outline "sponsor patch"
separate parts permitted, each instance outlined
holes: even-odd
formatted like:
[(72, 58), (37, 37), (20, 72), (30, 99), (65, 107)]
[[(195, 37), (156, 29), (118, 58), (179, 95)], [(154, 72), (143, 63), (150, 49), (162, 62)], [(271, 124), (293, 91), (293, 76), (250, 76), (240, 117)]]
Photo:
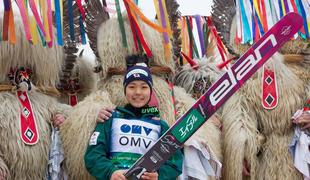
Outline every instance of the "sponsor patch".
[(89, 143), (89, 145), (97, 145), (97, 140), (100, 134), (100, 132), (94, 132), (91, 137)]
[(135, 70), (131, 70), (131, 71), (127, 73), (126, 78), (128, 78), (132, 75), (134, 75), (134, 77), (138, 77), (134, 74), (142, 74), (147, 77), (148, 77), (148, 74), (145, 70), (141, 69), (133, 69)]

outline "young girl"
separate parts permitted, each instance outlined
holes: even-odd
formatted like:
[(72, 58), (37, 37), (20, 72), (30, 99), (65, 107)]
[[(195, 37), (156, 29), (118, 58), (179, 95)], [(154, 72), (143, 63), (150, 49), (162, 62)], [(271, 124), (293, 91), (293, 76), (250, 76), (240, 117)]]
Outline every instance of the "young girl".
[[(152, 78), (148, 68), (140, 65), (135, 65), (127, 70), (123, 81), (125, 95), (128, 102), (128, 104), (123, 107), (116, 107), (116, 108), (109, 119), (103, 123), (98, 123), (93, 134), (90, 139), (88, 147), (84, 157), (86, 167), (89, 173), (98, 179), (105, 180), (127, 180), (123, 174), (126, 170), (130, 168), (134, 162), (150, 148), (164, 132), (168, 130), (168, 126), (164, 121), (159, 119), (159, 110), (155, 107), (148, 107), (148, 102), (150, 101), (152, 90)], [(181, 151), (179, 150), (168, 160), (163, 164), (157, 172), (146, 172), (140, 177), (143, 179), (149, 179), (170, 180), (175, 179), (182, 173), (182, 160), (183, 160)]]

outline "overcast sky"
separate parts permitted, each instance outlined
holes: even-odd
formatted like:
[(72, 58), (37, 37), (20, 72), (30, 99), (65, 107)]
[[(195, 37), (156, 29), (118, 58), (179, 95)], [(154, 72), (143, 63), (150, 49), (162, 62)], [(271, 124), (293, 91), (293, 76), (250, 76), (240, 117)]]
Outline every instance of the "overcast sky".
[[(212, 0), (177, 0), (180, 6), (179, 9), (183, 16), (184, 15), (195, 15), (197, 14), (202, 15), (210, 15), (211, 8), (212, 2), (213, 4)], [(139, 0), (139, 6), (145, 14), (149, 17), (154, 17), (155, 13), (153, 0)]]

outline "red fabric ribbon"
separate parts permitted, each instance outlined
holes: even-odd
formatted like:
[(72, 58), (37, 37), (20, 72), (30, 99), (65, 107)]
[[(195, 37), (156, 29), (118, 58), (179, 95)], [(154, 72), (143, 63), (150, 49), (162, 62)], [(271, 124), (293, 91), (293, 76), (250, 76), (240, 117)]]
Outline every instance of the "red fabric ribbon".
[(138, 43), (138, 39), (141, 44), (148, 58), (151, 58), (153, 56), (151, 51), (144, 38), (138, 23), (133, 16), (130, 10), (128, 3), (124, 0), (124, 2), (128, 15), (132, 32), (134, 37), (135, 45), (138, 52), (139, 50)]
[(232, 60), (231, 58), (229, 61), (226, 61), (226, 57), (227, 53), (225, 48), (222, 42), (220, 37), (219, 37), (216, 29), (212, 22), (212, 21), (211, 17), (207, 17), (207, 21), (208, 27), (210, 30), (213, 36), (215, 37), (216, 41), (217, 47), (221, 56), (223, 63), (224, 61), (225, 66)]
[(21, 130), (20, 128), (21, 137), (24, 143), (28, 145), (34, 145), (38, 142), (39, 136), (36, 124), (35, 117), (33, 113), (33, 112), (30, 100), (29, 101), (28, 93), (23, 91), (17, 91), (17, 95), (20, 102), (21, 107), (20, 116), (20, 120)]

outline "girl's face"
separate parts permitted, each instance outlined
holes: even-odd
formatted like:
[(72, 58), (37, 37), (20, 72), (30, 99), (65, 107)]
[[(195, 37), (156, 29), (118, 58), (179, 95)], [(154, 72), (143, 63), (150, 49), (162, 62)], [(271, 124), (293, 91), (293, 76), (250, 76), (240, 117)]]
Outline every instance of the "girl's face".
[(143, 107), (145, 105), (149, 102), (150, 98), (151, 90), (147, 83), (143, 81), (137, 80), (131, 82), (126, 86), (125, 93), (126, 93), (125, 95), (128, 102), (129, 103), (133, 106), (137, 108)]

